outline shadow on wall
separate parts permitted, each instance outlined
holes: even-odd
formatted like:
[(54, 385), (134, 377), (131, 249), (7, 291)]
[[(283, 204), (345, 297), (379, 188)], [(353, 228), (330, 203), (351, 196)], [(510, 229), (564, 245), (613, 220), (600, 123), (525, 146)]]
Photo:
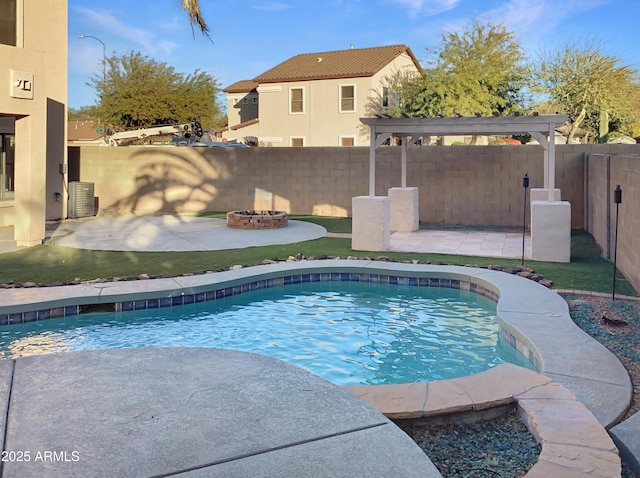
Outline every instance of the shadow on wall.
[(133, 192), (108, 206), (111, 209), (130, 211), (194, 212), (213, 209), (213, 202), (218, 194), (220, 181), (228, 180), (231, 175), (226, 166), (217, 162), (213, 164), (202, 156), (193, 148), (181, 148), (174, 151), (143, 150), (134, 152), (130, 157), (132, 161), (142, 164), (135, 173)]

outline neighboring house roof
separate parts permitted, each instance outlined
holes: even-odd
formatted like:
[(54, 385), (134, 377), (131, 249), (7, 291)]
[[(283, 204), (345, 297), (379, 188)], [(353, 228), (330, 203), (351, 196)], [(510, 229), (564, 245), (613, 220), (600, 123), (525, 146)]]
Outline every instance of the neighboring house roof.
[(95, 122), (91, 120), (77, 120), (68, 122), (68, 141), (91, 140), (96, 140), (103, 137), (103, 134), (96, 131), (100, 126)]
[(371, 77), (381, 70), (403, 52), (409, 55), (418, 69), (421, 69), (418, 61), (407, 45), (394, 45), (389, 46), (322, 52), (297, 55), (285, 61), (256, 77), (252, 81), (258, 84), (269, 83), (332, 79), (364, 77)]
[(259, 84), (253, 80), (241, 80), (221, 90), (226, 93), (249, 93), (258, 88)]
[(247, 126), (258, 123), (259, 122), (259, 118), (255, 118), (250, 120), (234, 125), (229, 128), (231, 130), (235, 130), (240, 129)]

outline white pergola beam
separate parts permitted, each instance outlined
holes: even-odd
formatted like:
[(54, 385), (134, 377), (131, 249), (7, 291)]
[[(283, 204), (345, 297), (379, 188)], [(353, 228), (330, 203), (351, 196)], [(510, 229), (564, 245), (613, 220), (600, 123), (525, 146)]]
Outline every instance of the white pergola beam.
[[(422, 136), (457, 136), (467, 134), (473, 135), (530, 134), (543, 146), (545, 166), (544, 179), (544, 187), (549, 190), (549, 200), (553, 200), (555, 183), (555, 129), (565, 123), (569, 117), (565, 115), (534, 115), (530, 116), (478, 117), (410, 118), (361, 118), (362, 123), (369, 126), (371, 131), (369, 196), (375, 195), (375, 150), (393, 135), (405, 137), (418, 138)], [(402, 142), (402, 185), (406, 188), (406, 140)]]

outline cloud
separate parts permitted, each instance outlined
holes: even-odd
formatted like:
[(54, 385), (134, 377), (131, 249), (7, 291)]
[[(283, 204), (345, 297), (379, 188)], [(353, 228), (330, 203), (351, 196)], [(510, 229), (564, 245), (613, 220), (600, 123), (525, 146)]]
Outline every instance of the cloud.
[[(133, 43), (136, 47), (146, 53), (153, 54), (161, 51), (168, 54), (177, 47), (176, 43), (169, 41), (157, 41), (156, 36), (154, 32), (126, 24), (119, 19), (107, 10), (95, 9), (79, 6), (74, 6), (73, 9), (83, 19), (80, 23), (91, 26), (87, 29), (93, 31), (95, 30), (108, 32), (110, 36), (124, 40), (128, 43)], [(169, 22), (166, 27), (171, 29), (171, 22)], [(107, 55), (110, 55), (109, 48), (107, 44)]]
[(495, 23), (503, 22), (508, 30), (515, 32), (519, 36), (532, 35), (538, 37), (553, 30), (566, 19), (581, 12), (590, 10), (614, 2), (614, 0), (565, 0), (561, 2), (554, 0), (537, 0), (533, 3), (529, 0), (508, 0), (501, 6), (485, 12), (478, 17), (479, 21)]
[(263, 11), (282, 11), (290, 9), (290, 6), (286, 4), (282, 3), (267, 3), (263, 4), (255, 5), (251, 6), (252, 9)]
[(390, 2), (402, 5), (408, 8), (409, 16), (414, 17), (419, 15), (432, 16), (448, 11), (456, 7), (462, 0), (389, 0)]

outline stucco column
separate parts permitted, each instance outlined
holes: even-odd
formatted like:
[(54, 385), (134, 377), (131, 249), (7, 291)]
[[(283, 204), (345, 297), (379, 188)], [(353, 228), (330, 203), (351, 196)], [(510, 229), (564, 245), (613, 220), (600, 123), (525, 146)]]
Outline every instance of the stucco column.
[(535, 260), (553, 262), (570, 262), (571, 244), (571, 207), (568, 201), (550, 201), (536, 200), (531, 202), (531, 259)]
[(412, 232), (418, 230), (419, 226), (419, 190), (415, 187), (404, 187), (400, 188), (392, 188), (388, 190), (388, 194), (390, 202), (390, 230), (400, 232)]
[(362, 251), (384, 251), (390, 249), (390, 215), (389, 198), (385, 196), (361, 196), (352, 198), (352, 249)]
[(36, 135), (35, 131), (46, 131), (46, 120), (42, 119), (44, 124), (36, 125), (36, 119), (32, 116), (28, 116), (15, 120), (15, 135), (16, 139), (15, 154), (15, 209), (14, 238), (18, 246), (32, 246), (41, 244), (45, 236), (46, 169), (46, 139), (44, 135)]
[[(532, 188), (530, 194), (530, 201), (536, 201), (538, 200), (543, 201), (547, 201), (549, 198), (549, 190), (546, 188)], [(554, 189), (553, 200), (556, 201), (561, 201), (561, 191), (558, 187)]]

